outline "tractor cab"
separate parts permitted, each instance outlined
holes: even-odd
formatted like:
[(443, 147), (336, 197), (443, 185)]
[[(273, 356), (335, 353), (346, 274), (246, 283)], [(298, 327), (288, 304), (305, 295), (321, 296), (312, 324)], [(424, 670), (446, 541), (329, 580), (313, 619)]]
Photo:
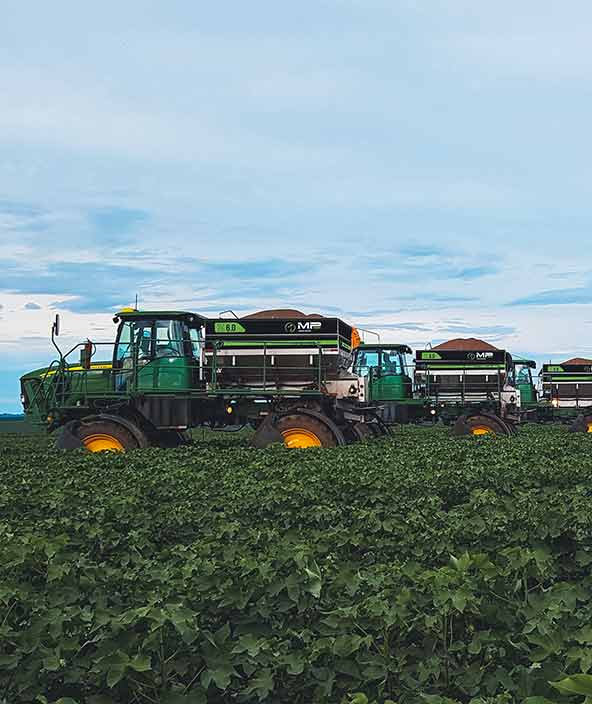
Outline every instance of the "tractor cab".
[(536, 361), (513, 357), (515, 372), (515, 385), (520, 394), (522, 408), (527, 408), (530, 406), (536, 406), (538, 400), (538, 396), (535, 384), (533, 380), (532, 369), (536, 369)]
[(198, 388), (202, 380), (203, 354), (203, 329), (206, 319), (194, 313), (180, 312), (145, 312), (132, 309), (124, 309), (118, 313), (114, 319), (118, 326), (113, 359), (113, 375), (115, 391), (176, 391)]
[(368, 401), (400, 401), (412, 398), (412, 379), (407, 373), (406, 355), (413, 352), (407, 345), (377, 344), (361, 344), (355, 349), (352, 370), (354, 374), (367, 379)]

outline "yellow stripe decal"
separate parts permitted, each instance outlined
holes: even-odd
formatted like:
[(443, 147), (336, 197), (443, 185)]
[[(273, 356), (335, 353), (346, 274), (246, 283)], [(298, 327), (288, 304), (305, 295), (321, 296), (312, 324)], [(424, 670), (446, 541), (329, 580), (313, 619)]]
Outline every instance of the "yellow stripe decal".
[[(86, 371), (107, 370), (112, 369), (112, 364), (103, 364), (97, 363), (99, 364), (93, 364), (90, 369), (86, 370), (81, 366), (76, 366), (68, 367), (67, 371)], [(54, 370), (47, 372), (46, 376), (50, 376), (56, 374), (59, 370)]]

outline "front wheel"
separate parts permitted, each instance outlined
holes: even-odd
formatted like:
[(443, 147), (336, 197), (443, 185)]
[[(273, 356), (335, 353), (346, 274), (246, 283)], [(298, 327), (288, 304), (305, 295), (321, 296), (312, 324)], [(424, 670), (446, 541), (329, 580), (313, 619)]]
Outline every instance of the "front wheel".
[(106, 451), (123, 452), (138, 448), (138, 443), (132, 433), (116, 422), (98, 419), (86, 422), (81, 422), (71, 429), (67, 427), (62, 431), (57, 443), (58, 448), (71, 449), (71, 437), (74, 436), (86, 450), (93, 453)]
[(587, 433), (592, 433), (592, 415), (586, 415), (580, 414), (573, 422), (569, 428), (570, 432)]
[(303, 414), (291, 414), (280, 417), (275, 425), (276, 428), (283, 437), (284, 445), (289, 448), (304, 448), (317, 447), (328, 448), (337, 446), (338, 440), (332, 430), (324, 423), (319, 419)]
[(462, 414), (456, 421), (453, 427), (453, 435), (458, 436), (509, 435), (511, 433), (508, 427), (499, 417), (482, 414), (468, 416)]

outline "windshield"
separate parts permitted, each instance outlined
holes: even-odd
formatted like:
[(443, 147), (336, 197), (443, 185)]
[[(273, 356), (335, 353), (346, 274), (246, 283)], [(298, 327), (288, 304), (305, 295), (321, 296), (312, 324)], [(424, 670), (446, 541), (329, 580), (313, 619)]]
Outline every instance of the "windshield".
[(181, 321), (173, 319), (163, 320), (146, 320), (125, 321), (121, 327), (116, 352), (116, 360), (121, 361), (132, 358), (134, 348), (136, 351), (137, 359), (146, 361), (157, 358), (170, 357), (184, 357), (184, 341), (187, 337), (185, 324)]
[(532, 380), (531, 369), (525, 366), (517, 366), (516, 369), (517, 374), (516, 375), (516, 384), (531, 384)]
[(394, 374), (399, 375), (404, 373), (404, 366), (402, 356), (400, 352), (395, 350), (382, 350), (382, 369), (385, 374)]
[(376, 350), (363, 350), (357, 349), (354, 367), (354, 373), (360, 376), (367, 376), (371, 368), (379, 366), (380, 353)]
[(404, 364), (402, 354), (397, 350), (382, 349), (380, 350), (371, 350), (357, 349), (354, 367), (354, 372), (360, 376), (367, 376), (371, 368), (379, 368), (384, 375), (400, 375), (404, 373)]

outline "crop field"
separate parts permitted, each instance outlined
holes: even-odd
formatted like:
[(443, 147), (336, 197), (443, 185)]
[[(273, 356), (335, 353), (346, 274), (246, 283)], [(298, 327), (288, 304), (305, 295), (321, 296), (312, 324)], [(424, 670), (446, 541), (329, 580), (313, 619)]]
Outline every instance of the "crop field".
[(563, 695), (548, 683), (564, 680), (579, 692), (588, 685), (585, 677), (565, 678), (592, 669), (592, 442), (589, 436), (570, 434), (562, 427), (526, 427), (515, 438), (451, 438), (446, 430), (407, 427), (380, 441), (330, 450), (249, 449), (245, 436), (218, 436), (182, 449), (93, 454), (56, 452), (40, 437), (0, 435), (0, 702), (81, 704), (281, 702), (303, 704), (311, 702), (492, 703), (563, 701)]

